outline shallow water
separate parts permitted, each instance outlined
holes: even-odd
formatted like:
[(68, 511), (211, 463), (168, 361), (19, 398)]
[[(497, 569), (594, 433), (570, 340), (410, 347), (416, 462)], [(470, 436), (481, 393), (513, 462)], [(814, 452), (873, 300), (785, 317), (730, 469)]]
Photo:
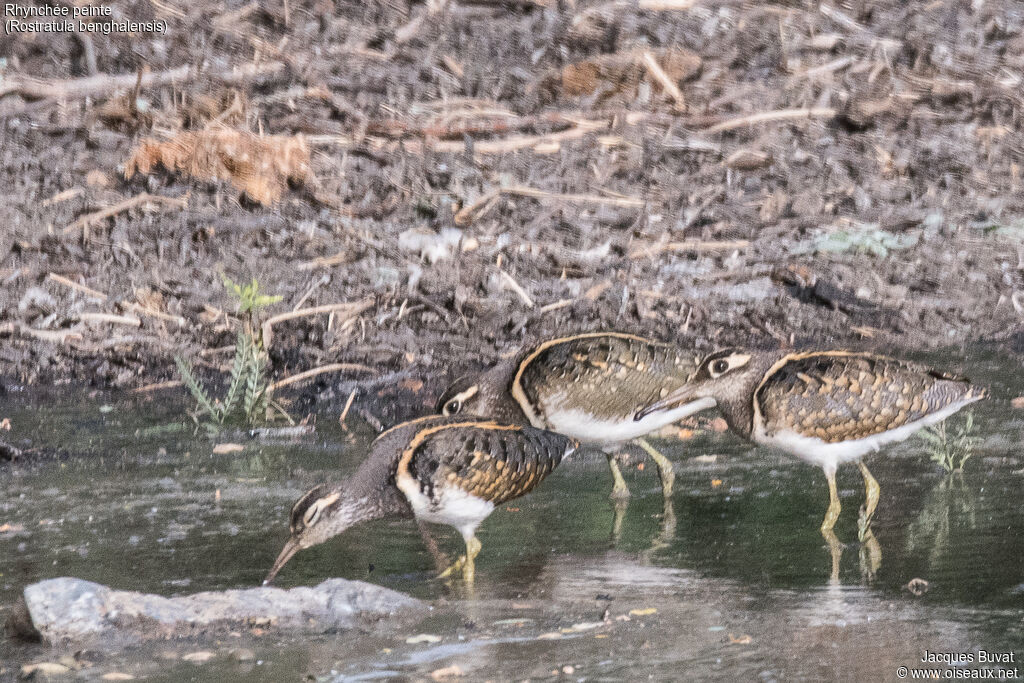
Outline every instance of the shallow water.
[[(470, 679), (545, 678), (607, 680), (627, 678), (894, 679), (898, 666), (918, 667), (922, 651), (1024, 653), (1024, 510), (1019, 503), (1024, 484), (1024, 411), (1011, 409), (1008, 399), (1024, 393), (1017, 361), (979, 352), (962, 369), (993, 389), (992, 399), (974, 407), (977, 447), (963, 474), (947, 476), (929, 460), (925, 443), (915, 438), (868, 458), (883, 493), (873, 526), (881, 551), (880, 566), (857, 544), (857, 510), (864, 493), (856, 467), (840, 469), (839, 485), (844, 510), (835, 532), (847, 544), (832, 579), (832, 559), (817, 529), (828, 501), (822, 472), (783, 455), (756, 448), (728, 434), (700, 433), (689, 441), (655, 441), (678, 465), (671, 515), (664, 512), (655, 470), (635, 454), (627, 475), (634, 496), (617, 529), (603, 456), (587, 453), (562, 466), (536, 493), (501, 508), (482, 526), (475, 593), (434, 580), (435, 563), (412, 521), (380, 521), (352, 529), (336, 540), (297, 555), (277, 579), (280, 586), (312, 584), (333, 576), (371, 581), (433, 602), (436, 613), (412, 630), (293, 638), (274, 633), (240, 633), (222, 642), (168, 642), (109, 652), (95, 646), (81, 656), (92, 664), (78, 674), (90, 679), (115, 670), (158, 680), (293, 680), (301, 674), (328, 681), (418, 677), (455, 665)], [(1, 469), (0, 532), (0, 620), (28, 583), (55, 576), (76, 576), (120, 588), (172, 594), (259, 584), (287, 536), (287, 509), (305, 488), (354, 469), (373, 433), (365, 426), (343, 432), (333, 412), (320, 415), (315, 435), (291, 441), (260, 442), (243, 434), (195, 435), (175, 394), (144, 398), (70, 391), (0, 396), (0, 416), (11, 419), (10, 442), (26, 437), (69, 453), (65, 459)], [(13, 675), (21, 663), (54, 660), (68, 651), (7, 643), (0, 645), (0, 677)], [(436, 526), (432, 534), (450, 555), (462, 550), (455, 532)], [(207, 649), (216, 655), (203, 665), (183, 661), (182, 654)], [(215, 442), (242, 443), (241, 453), (212, 455)], [(237, 663), (227, 651), (239, 647), (251, 649), (257, 661)], [(928, 581), (928, 592), (916, 597), (905, 587), (915, 577)], [(424, 631), (441, 637), (437, 643), (406, 643), (406, 638)]]

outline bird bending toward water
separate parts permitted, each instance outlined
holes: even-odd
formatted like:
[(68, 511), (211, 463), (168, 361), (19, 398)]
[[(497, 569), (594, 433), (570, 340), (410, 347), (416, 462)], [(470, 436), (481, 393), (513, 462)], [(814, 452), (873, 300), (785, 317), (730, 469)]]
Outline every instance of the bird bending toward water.
[(715, 404), (713, 399), (703, 398), (677, 402), (664, 411), (653, 411), (640, 420), (634, 420), (637, 410), (683, 389), (697, 366), (693, 357), (682, 355), (672, 346), (629, 334), (609, 332), (594, 332), (543, 341), (524, 349), (480, 375), (459, 378), (440, 397), (436, 411), (445, 415), (472, 414), (523, 423), (564, 434), (584, 444), (604, 448), (614, 480), (613, 498), (628, 498), (629, 492), (615, 458), (619, 445), (634, 439), (657, 464), (665, 498), (671, 494), (674, 477), (671, 463), (641, 437)]
[(290, 514), (290, 536), (265, 580), (266, 586), (298, 551), (324, 542), (359, 523), (388, 516), (414, 517), (418, 520), (455, 526), (466, 543), (466, 555), (441, 575), (461, 570), (467, 583), (474, 582), (474, 559), (482, 547), (474, 532), (496, 506), (530, 492), (578, 445), (571, 438), (531, 427), (470, 418), (431, 416), (400, 424), (382, 433), (371, 445), (368, 455), (353, 477), (333, 486), (320, 485), (307, 492), (294, 505)]
[(888, 443), (904, 440), (921, 428), (942, 421), (965, 406), (985, 397), (987, 392), (968, 381), (915, 364), (873, 354), (843, 351), (817, 351), (798, 353), (723, 350), (705, 357), (691, 381), (637, 413), (637, 419), (683, 404), (710, 398), (717, 403), (731, 430), (757, 443), (777, 447), (822, 468), (828, 481), (830, 504), (820, 529), (831, 547), (837, 542), (832, 529), (841, 511), (835, 480), (837, 465), (857, 461), (865, 483), (866, 501), (861, 513), (860, 534), (862, 542), (870, 535), (869, 525), (879, 499), (880, 486), (860, 459)]

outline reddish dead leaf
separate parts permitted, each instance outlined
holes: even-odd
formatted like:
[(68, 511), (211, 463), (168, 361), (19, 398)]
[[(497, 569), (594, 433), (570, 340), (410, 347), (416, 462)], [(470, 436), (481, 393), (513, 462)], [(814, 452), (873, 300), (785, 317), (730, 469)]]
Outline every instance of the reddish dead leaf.
[(695, 436), (695, 432), (693, 429), (685, 428), (680, 428), (677, 433), (677, 438), (683, 441), (691, 439)]
[(419, 393), (423, 389), (424, 384), (421, 380), (410, 378), (408, 378), (403, 380), (400, 384), (402, 387), (415, 393)]
[(711, 482), (711, 487), (716, 488), (722, 485), (723, 481), (720, 479), (712, 479)]
[(728, 635), (730, 645), (731, 644), (740, 644), (744, 645), (751, 644), (752, 640), (751, 636), (742, 633), (739, 637), (735, 637), (731, 632)]
[(309, 146), (302, 136), (257, 136), (247, 132), (223, 128), (215, 128), (197, 132), (184, 132), (167, 142), (149, 138), (141, 141), (125, 165), (124, 178), (131, 178), (137, 173), (147, 174), (160, 165), (169, 171), (183, 173), (198, 179), (211, 181), (226, 180), (259, 204), (268, 205), (278, 201), (290, 182), (303, 183), (311, 179)]
[[(633, 99), (640, 81), (648, 78), (649, 72), (643, 61), (644, 50), (633, 50), (625, 52), (608, 54), (570, 64), (562, 69), (560, 77), (562, 93), (569, 96), (589, 95), (601, 90), (606, 92), (602, 99), (620, 95), (627, 99)], [(657, 62), (668, 78), (679, 85), (698, 76), (702, 68), (702, 58), (692, 51), (681, 49), (663, 49), (651, 51)], [(653, 89), (660, 93), (661, 87), (657, 80), (652, 80)]]

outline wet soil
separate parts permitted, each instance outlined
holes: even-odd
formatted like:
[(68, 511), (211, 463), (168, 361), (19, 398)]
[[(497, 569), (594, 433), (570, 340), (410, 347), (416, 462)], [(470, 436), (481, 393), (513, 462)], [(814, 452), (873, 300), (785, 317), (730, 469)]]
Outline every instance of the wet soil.
[[(343, 401), (353, 386), (372, 396), (492, 361), (528, 338), (601, 327), (638, 331), (705, 350), (725, 344), (838, 344), (887, 349), (954, 347), (982, 341), (1019, 353), (1024, 347), (1024, 200), (1020, 185), (1024, 13), (1016, 2), (701, 2), (683, 11), (663, 11), (654, 3), (471, 0), (443, 3), (316, 1), (108, 3), (121, 18), (165, 20), (168, 35), (0, 35), (0, 374), (8, 386), (76, 382), (102, 387), (132, 387), (175, 378), (173, 355), (191, 355), (206, 374), (225, 370), (238, 321), (220, 278), (258, 279), (263, 291), (284, 297), (266, 314), (369, 298), (370, 306), (356, 317), (313, 315), (278, 324), (270, 351), (275, 378), (338, 361), (367, 364), (376, 374), (321, 375), (314, 386)], [(121, 172), (137, 141), (216, 127), (307, 138), (313, 176), (267, 207), (240, 196), (234, 185), (160, 171), (123, 180)], [(163, 84), (122, 90), (82, 84), (84, 78), (164, 72), (183, 66), (187, 72)], [(95, 221), (86, 217), (146, 192), (184, 203), (144, 202)], [(679, 87), (679, 99), (664, 92), (644, 60), (646, 50)], [(428, 399), (411, 390), (389, 402), (412, 414)], [(45, 89), (58, 79), (74, 79), (75, 97)], [(781, 119), (757, 115), (804, 108)]]

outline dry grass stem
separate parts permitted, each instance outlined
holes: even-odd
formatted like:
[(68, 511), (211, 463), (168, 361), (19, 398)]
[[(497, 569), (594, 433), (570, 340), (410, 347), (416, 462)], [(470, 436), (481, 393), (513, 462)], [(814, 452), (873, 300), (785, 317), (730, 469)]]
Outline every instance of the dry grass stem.
[(663, 89), (675, 101), (676, 105), (679, 110), (685, 110), (686, 106), (685, 98), (676, 83), (669, 77), (658, 63), (653, 54), (649, 51), (645, 51), (642, 56), (643, 63), (653, 77)]
[(188, 202), (188, 197), (177, 198), (142, 193), (103, 209), (83, 215), (63, 229), (63, 234), (68, 234), (85, 229), (97, 222), (101, 221), (136, 207), (148, 204), (161, 205), (170, 208), (186, 209)]
[(499, 269), (502, 279), (503, 285), (507, 288), (512, 290), (523, 302), (528, 308), (535, 308), (535, 303), (529, 295), (510, 274), (503, 270)]
[(837, 110), (833, 108), (799, 108), (795, 109), (778, 110), (742, 116), (723, 121), (705, 129), (704, 133), (717, 133), (756, 124), (778, 121), (806, 119), (831, 119), (837, 115)]
[(183, 386), (183, 382), (180, 380), (170, 380), (146, 385), (137, 388), (133, 390), (133, 393), (139, 394), (144, 393), (149, 393), (155, 391)]
[(139, 327), (141, 326), (141, 320), (133, 316), (124, 316), (113, 314), (98, 312), (85, 312), (77, 314), (78, 321), (93, 323), (104, 323), (124, 325)]
[(650, 245), (638, 248), (629, 253), (629, 258), (645, 258), (669, 251), (698, 253), (720, 251), (732, 251), (746, 248), (750, 246), (749, 240), (703, 241), (692, 240)]
[(47, 274), (47, 279), (51, 280), (72, 289), (82, 293), (90, 297), (103, 301), (107, 300), (107, 295), (99, 291), (73, 281), (63, 276), (51, 272)]
[(272, 392), (289, 385), (297, 383), (323, 374), (346, 371), (373, 372), (373, 368), (364, 365), (351, 363), (333, 363), (322, 366), (301, 372), (273, 383), (269, 385), (268, 390)]
[(268, 318), (262, 325), (262, 337), (264, 346), (267, 350), (271, 347), (273, 326), (281, 322), (303, 317), (328, 313), (340, 314), (340, 320), (336, 318), (336, 324), (340, 324), (349, 319), (358, 315), (372, 306), (374, 301), (371, 297), (361, 301), (323, 305), (300, 310), (283, 313)]
[(339, 417), (339, 423), (343, 429), (347, 430), (346, 419), (353, 403), (358, 389), (352, 389), (347, 399), (344, 407)]

